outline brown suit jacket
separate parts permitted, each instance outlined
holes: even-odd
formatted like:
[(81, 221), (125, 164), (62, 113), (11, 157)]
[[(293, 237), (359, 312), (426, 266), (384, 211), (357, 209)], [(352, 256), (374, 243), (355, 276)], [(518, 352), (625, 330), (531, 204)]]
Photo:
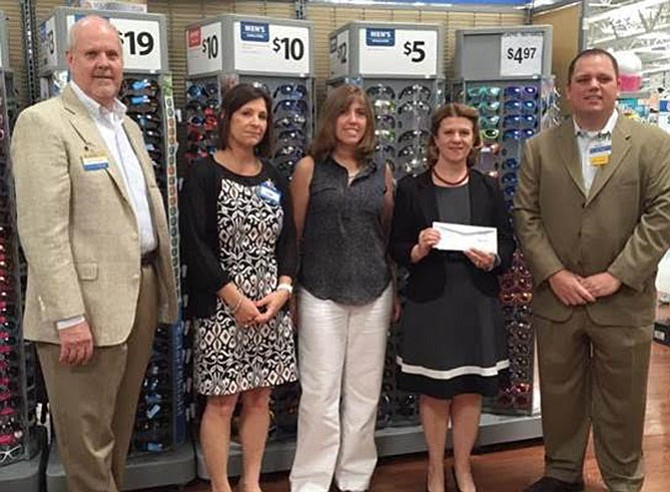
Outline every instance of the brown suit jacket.
[[(59, 344), (56, 321), (84, 314), (89, 323), (97, 346), (117, 345), (126, 340), (133, 326), (140, 282), (140, 247), (137, 221), (119, 168), (87, 110), (68, 85), (61, 95), (28, 108), (20, 114), (14, 129), (11, 148), (16, 191), (19, 234), (28, 262), (28, 279), (23, 326), (26, 339)], [(159, 245), (156, 266), (160, 290), (158, 321), (169, 323), (177, 320), (177, 304), (175, 284), (170, 255), (170, 241), (162, 197), (156, 183), (150, 158), (146, 152), (140, 128), (127, 117), (124, 127), (141, 165), (147, 185), (149, 202)], [(106, 169), (84, 171), (82, 157), (105, 155), (109, 165)]]
[(587, 306), (588, 315), (596, 324), (641, 326), (653, 323), (655, 295), (654, 281), (657, 264), (670, 245), (670, 136), (657, 128), (634, 122), (620, 115), (612, 135), (612, 153), (608, 163), (599, 169), (589, 193), (585, 192), (573, 122), (570, 118), (559, 126), (542, 132), (526, 143), (514, 205), (515, 230), (536, 284), (533, 308), (538, 315), (557, 321), (563, 321), (571, 317), (572, 309), (562, 304), (549, 287), (547, 280), (550, 275), (564, 268), (583, 276), (607, 271), (623, 282), (620, 291)]

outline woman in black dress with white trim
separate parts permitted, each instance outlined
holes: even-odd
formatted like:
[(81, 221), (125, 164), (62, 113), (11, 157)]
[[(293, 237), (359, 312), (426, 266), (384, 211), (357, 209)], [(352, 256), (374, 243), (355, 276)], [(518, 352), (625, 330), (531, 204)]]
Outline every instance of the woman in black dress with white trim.
[[(429, 152), (429, 170), (420, 175), (403, 179), (398, 186), (391, 237), (390, 250), (393, 259), (410, 270), (406, 304), (401, 321), (401, 340), (398, 357), (400, 389), (420, 393), (420, 413), (429, 454), (427, 489), (432, 492), (445, 491), (444, 453), (448, 423), (452, 422), (454, 450), (454, 478), (460, 491), (475, 491), (469, 459), (477, 434), (483, 396), (495, 396), (508, 367), (504, 324), (497, 296), (499, 289), (497, 277), (509, 267), (515, 247), (509, 216), (496, 180), (471, 168), (480, 142), (477, 110), (461, 104), (451, 103), (439, 109), (432, 118)], [(494, 254), (472, 249), (465, 252), (436, 250), (441, 234), (431, 226), (436, 221), (497, 228), (498, 252)]]

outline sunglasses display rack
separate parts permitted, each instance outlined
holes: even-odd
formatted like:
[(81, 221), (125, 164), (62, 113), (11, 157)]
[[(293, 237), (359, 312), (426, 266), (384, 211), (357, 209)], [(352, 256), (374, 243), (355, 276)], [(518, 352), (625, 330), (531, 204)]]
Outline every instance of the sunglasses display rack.
[(284, 176), (290, 178), (294, 166), (305, 154), (313, 132), (315, 107), (313, 65), (312, 24), (302, 21), (230, 14), (205, 19), (186, 28), (188, 79), (186, 85), (187, 102), (185, 112), (187, 142), (183, 161), (187, 167), (196, 159), (207, 157), (215, 151), (218, 139), (218, 114), (221, 95), (238, 83), (251, 83), (271, 96), (273, 102), (270, 123), (273, 135), (273, 153), (271, 161)]
[[(166, 19), (164, 15), (128, 12), (87, 10), (59, 7), (40, 25), (40, 85), (43, 97), (50, 97), (61, 93), (69, 80), (64, 52), (69, 27), (83, 15), (96, 14), (108, 18), (121, 34), (124, 60), (124, 76), (118, 98), (126, 105), (128, 115), (141, 129), (147, 151), (152, 161), (157, 184), (163, 196), (170, 236), (170, 248), (177, 288), (180, 289), (180, 274), (176, 155), (177, 149), (177, 125), (174, 105), (172, 76), (168, 69)], [(159, 325), (156, 330), (150, 360), (143, 379), (129, 452), (126, 487), (137, 488), (186, 483), (194, 478), (192, 465), (193, 455), (191, 446), (187, 443), (184, 364), (184, 324), (180, 320), (172, 325)], [(50, 490), (64, 490), (64, 474), (60, 465), (50, 458), (47, 470), (47, 483)]]
[[(456, 32), (456, 79), (452, 85), (452, 99), (466, 103), (479, 111), (481, 148), (476, 168), (498, 178), (505, 200), (505, 206), (511, 211), (524, 142), (542, 129), (552, 124), (557, 107), (553, 79), (550, 75), (551, 59), (551, 28), (547, 26), (522, 26), (507, 28), (488, 28), (460, 30)], [(534, 412), (533, 393), (535, 343), (531, 320), (532, 278), (520, 251), (516, 251), (509, 271), (501, 277), (501, 291), (499, 297), (502, 306), (507, 334), (508, 355), (510, 362), (510, 384), (500, 389), (499, 394), (486, 403), (484, 411), (506, 415), (532, 416)]]

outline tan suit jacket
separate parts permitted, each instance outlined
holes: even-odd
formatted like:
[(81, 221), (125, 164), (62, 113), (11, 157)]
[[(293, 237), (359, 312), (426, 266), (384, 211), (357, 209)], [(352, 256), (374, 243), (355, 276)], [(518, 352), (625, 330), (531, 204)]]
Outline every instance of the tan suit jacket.
[(620, 115), (612, 134), (612, 152), (608, 163), (598, 170), (589, 193), (585, 191), (573, 122), (570, 118), (559, 126), (543, 132), (526, 143), (515, 200), (514, 215), (516, 232), (536, 284), (533, 306), (534, 313), (554, 321), (566, 321), (573, 310), (561, 303), (551, 290), (547, 281), (549, 276), (564, 268), (583, 276), (608, 271), (624, 283), (614, 295), (597, 299), (596, 303), (587, 305), (588, 316), (598, 325), (643, 326), (653, 323), (655, 295), (654, 281), (657, 264), (670, 245), (670, 136), (657, 128), (634, 122)]
[[(16, 191), (19, 235), (28, 261), (28, 282), (25, 302), (24, 335), (29, 340), (59, 343), (55, 322), (84, 314), (91, 327), (96, 346), (118, 345), (127, 339), (133, 326), (140, 282), (140, 245), (137, 221), (119, 168), (87, 110), (68, 85), (61, 95), (28, 108), (20, 114), (14, 129), (11, 150)], [(155, 264), (160, 287), (159, 322), (170, 323), (177, 319), (176, 290), (170, 255), (170, 241), (162, 197), (156, 183), (150, 158), (146, 152), (140, 128), (127, 117), (123, 124), (144, 173), (158, 244), (158, 258)], [(84, 170), (83, 158), (103, 155), (109, 164), (106, 169)]]

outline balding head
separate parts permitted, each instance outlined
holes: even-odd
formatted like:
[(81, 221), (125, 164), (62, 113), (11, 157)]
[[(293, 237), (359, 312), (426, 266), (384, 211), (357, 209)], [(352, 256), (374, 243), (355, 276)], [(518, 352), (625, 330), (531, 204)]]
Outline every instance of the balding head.
[(68, 47), (66, 55), (72, 79), (87, 95), (103, 106), (110, 108), (119, 92), (123, 75), (122, 48), (117, 29), (106, 19), (98, 16), (87, 16), (77, 21), (71, 28), (68, 37)]

